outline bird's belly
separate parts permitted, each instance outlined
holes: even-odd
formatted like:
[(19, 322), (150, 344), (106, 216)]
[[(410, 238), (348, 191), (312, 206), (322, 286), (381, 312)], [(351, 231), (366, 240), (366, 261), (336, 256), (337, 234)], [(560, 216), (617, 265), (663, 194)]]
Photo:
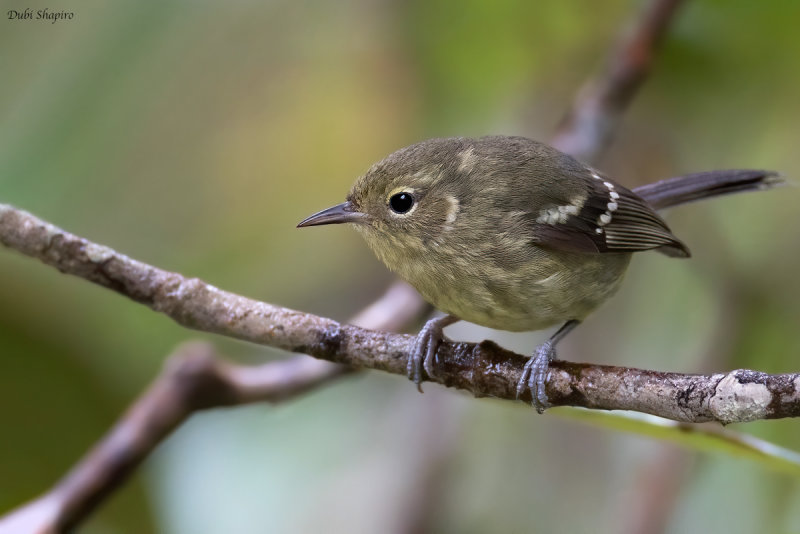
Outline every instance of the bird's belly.
[(511, 331), (539, 330), (572, 319), (581, 320), (616, 292), (630, 259), (630, 254), (581, 255), (577, 258), (568, 254), (559, 254), (548, 259), (532, 262), (510, 269), (485, 262), (451, 262), (434, 276), (416, 278), (419, 283), (414, 284), (423, 296), (436, 307), (461, 319), (492, 328)]

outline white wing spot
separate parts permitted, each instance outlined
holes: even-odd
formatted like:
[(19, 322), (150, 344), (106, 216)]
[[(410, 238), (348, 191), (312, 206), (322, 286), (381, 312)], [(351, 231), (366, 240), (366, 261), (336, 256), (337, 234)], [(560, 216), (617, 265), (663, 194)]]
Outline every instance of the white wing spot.
[(572, 198), (570, 205), (574, 207), (576, 215), (584, 205), (587, 198), (588, 198), (588, 194), (584, 193), (584, 194), (579, 195)]
[(560, 212), (559, 208), (548, 208), (540, 211), (539, 215), (536, 220), (537, 223), (540, 223), (553, 225), (557, 223), (562, 223), (566, 221), (567, 214)]
[[(597, 221), (597, 225), (601, 227), (610, 223), (612, 219), (612, 213), (618, 209), (620, 205), (615, 201), (619, 198), (619, 194), (614, 191), (614, 184), (608, 181), (604, 181), (603, 184), (609, 191), (609, 201), (606, 206), (606, 211), (600, 215)], [(599, 230), (597, 233), (601, 233)]]
[(573, 197), (570, 204), (544, 209), (539, 212), (536, 222), (540, 223), (553, 225), (558, 224), (565, 224), (570, 216), (577, 216), (584, 204), (586, 199), (586, 195), (580, 196)]
[(558, 209), (559, 213), (565, 215), (577, 215), (579, 211), (578, 207), (574, 205), (570, 204), (570, 205), (563, 206), (559, 206)]

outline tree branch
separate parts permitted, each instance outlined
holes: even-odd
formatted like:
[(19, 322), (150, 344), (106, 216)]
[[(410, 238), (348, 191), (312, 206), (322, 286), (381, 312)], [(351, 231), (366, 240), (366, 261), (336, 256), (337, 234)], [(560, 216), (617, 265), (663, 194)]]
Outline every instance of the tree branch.
[[(143, 263), (64, 231), (25, 212), (6, 205), (0, 205), (0, 242), (55, 267), (65, 273), (81, 277), (116, 291), (170, 317), (183, 326), (313, 356), (320, 359), (355, 367), (377, 369), (404, 376), (415, 336), (374, 331), (254, 300), (218, 289), (195, 278), (190, 279)], [(589, 408), (634, 410), (686, 422), (718, 421), (726, 423), (795, 416), (800, 415), (800, 374), (771, 375), (747, 370), (711, 375), (689, 375), (607, 366), (555, 361), (547, 385), (547, 395), (552, 405), (580, 406)], [(467, 391), (476, 396), (514, 400), (518, 381), (527, 357), (503, 349), (491, 342), (485, 341), (479, 344), (447, 342), (440, 347), (432, 381)]]
[(630, 31), (621, 41), (608, 60), (605, 72), (582, 87), (572, 109), (566, 116), (552, 141), (552, 145), (584, 161), (593, 161), (607, 146), (621, 119), (622, 113), (648, 75), (658, 47), (683, 0), (654, 0), (647, 5), (640, 18)]

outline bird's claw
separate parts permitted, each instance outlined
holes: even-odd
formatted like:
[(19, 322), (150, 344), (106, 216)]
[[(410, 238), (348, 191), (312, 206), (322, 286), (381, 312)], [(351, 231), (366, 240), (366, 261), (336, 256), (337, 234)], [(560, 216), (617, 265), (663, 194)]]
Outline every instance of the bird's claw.
[(537, 347), (535, 351), (533, 357), (526, 362), (520, 379), (517, 385), (516, 393), (517, 399), (524, 393), (526, 389), (531, 391), (532, 405), (539, 413), (543, 413), (550, 405), (546, 392), (546, 381), (548, 376), (549, 364), (552, 360), (556, 359), (556, 353), (554, 345), (550, 340)]
[(446, 339), (443, 333), (444, 326), (453, 322), (448, 316), (431, 319), (425, 324), (417, 336), (410, 356), (408, 360), (407, 371), (408, 378), (415, 383), (420, 393), (422, 394), (421, 381), (423, 368), (429, 377), (434, 376), (434, 368), (433, 364), (435, 360), (437, 351), (442, 342)]

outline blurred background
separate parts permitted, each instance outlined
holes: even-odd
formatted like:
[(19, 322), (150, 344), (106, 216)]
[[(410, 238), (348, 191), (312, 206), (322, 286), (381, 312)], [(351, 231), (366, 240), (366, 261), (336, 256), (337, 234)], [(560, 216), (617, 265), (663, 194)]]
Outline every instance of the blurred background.
[[(394, 149), (428, 137), (504, 133), (549, 139), (581, 83), (601, 68), (608, 50), (643, 5), (641, 1), (540, 1), (408, 1), (133, 2), (76, 0), (36, 7), (74, 11), (71, 22), (10, 21), (5, 14), (28, 3), (0, 0), (0, 200), (136, 258), (254, 298), (345, 320), (380, 294), (393, 278), (349, 228), (294, 229), (300, 218), (342, 200), (354, 178)], [(478, 399), (430, 384), (420, 396), (406, 378), (370, 372), (336, 382), (283, 405), (216, 410), (195, 416), (158, 449), (137, 474), (80, 531), (89, 533), (156, 532), (183, 534), (230, 532), (477, 532), (800, 531), (799, 480), (724, 453), (698, 453), (652, 439), (576, 422), (554, 412), (541, 417), (522, 404)], [(800, 212), (796, 187), (731, 198), (675, 209), (667, 220), (694, 253), (689, 262), (643, 253), (636, 258), (619, 295), (587, 321), (559, 350), (563, 358), (684, 372), (709, 372), (745, 367), (771, 372), (798, 371), (800, 352)], [(288, 357), (284, 353), (186, 330), (139, 305), (8, 250), (0, 250), (0, 513), (48, 489), (101, 435), (154, 376), (171, 349), (184, 340), (205, 337), (237, 361), (253, 363)], [(764, 3), (696, 0), (682, 8), (647, 81), (598, 167), (628, 187), (692, 171), (739, 167), (779, 169), (792, 179), (800, 175), (797, 133), (800, 116), (799, 3), (789, 0)], [(490, 337), (511, 349), (527, 353), (549, 333), (512, 335), (461, 324), (447, 330), (451, 337), (474, 340)], [(734, 425), (730, 427), (800, 451), (797, 420)]]

